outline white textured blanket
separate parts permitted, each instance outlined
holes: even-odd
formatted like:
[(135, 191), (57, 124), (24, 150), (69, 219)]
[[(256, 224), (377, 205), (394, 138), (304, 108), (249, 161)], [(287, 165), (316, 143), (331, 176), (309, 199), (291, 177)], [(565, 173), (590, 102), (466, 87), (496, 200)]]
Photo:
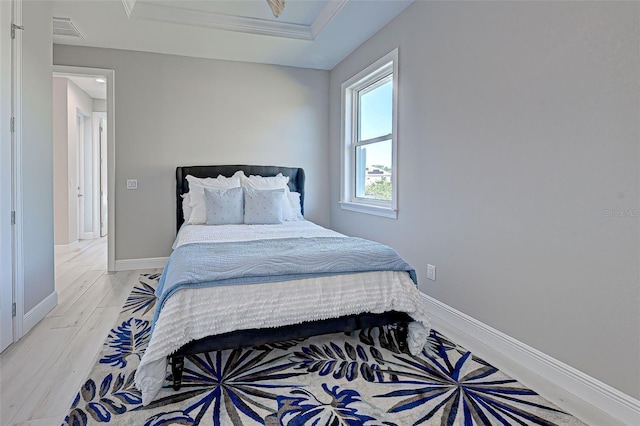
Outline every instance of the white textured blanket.
[[(424, 301), (412, 280), (406, 272), (382, 271), (269, 283), (268, 285), (256, 284), (180, 290), (167, 299), (157, 321), (148, 347), (136, 372), (136, 384), (142, 392), (143, 404), (147, 405), (155, 398), (165, 379), (167, 366), (167, 357), (188, 342), (208, 336), (238, 330), (257, 328), (268, 328), (367, 312), (380, 313), (393, 310), (407, 313), (415, 320), (409, 327), (408, 347), (412, 354), (418, 354), (426, 343), (430, 327)], [(334, 236), (333, 230), (324, 235)]]
[(339, 233), (322, 227), (312, 222), (306, 220), (302, 220), (273, 225), (219, 225), (215, 226), (201, 225), (187, 225), (182, 227), (179, 232), (173, 247), (174, 249), (185, 244), (219, 242), (234, 242), (264, 239), (301, 238), (328, 237), (347, 237)]

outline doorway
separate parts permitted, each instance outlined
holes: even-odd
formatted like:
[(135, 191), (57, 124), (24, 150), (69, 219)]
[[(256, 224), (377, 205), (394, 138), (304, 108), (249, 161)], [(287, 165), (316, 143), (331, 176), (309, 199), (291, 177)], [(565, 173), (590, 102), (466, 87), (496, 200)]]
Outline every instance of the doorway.
[(99, 193), (99, 148), (98, 133), (93, 132), (92, 112), (103, 107), (98, 101), (104, 102), (106, 95), (106, 87), (95, 82), (95, 78), (57, 75), (53, 79), (53, 175), (54, 217), (54, 238), (55, 250), (57, 254), (73, 252), (81, 240), (91, 240), (97, 238), (100, 232), (98, 222), (100, 204)]
[[(70, 220), (66, 223), (68, 230), (58, 220), (54, 237), (59, 234), (67, 237), (67, 241), (56, 238), (56, 250), (66, 249), (58, 247), (58, 243), (73, 244), (77, 240), (107, 237), (107, 271), (115, 271), (114, 185), (115, 174), (114, 147), (114, 70), (77, 67), (59, 66), (54, 65), (54, 105), (55, 103), (55, 79), (67, 79), (69, 87), (81, 88), (91, 100), (92, 106), (91, 110), (74, 108), (73, 127), (73, 133), (79, 135), (76, 149), (68, 148), (70, 152), (77, 158), (77, 179), (59, 179), (58, 189), (63, 187), (59, 182), (64, 182), (64, 188), (67, 192), (69, 219), (76, 211), (77, 221)], [(71, 161), (68, 167), (68, 175), (72, 177), (75, 170)], [(67, 98), (67, 108), (77, 100)], [(54, 129), (54, 146), (57, 132)], [(54, 128), (56, 116), (54, 107)], [(102, 94), (98, 93), (101, 88)]]

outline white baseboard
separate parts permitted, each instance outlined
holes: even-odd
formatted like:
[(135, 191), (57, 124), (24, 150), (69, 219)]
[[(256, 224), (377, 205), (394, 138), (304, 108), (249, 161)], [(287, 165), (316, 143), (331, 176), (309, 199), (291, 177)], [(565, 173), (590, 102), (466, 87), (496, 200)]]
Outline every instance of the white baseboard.
[(55, 254), (59, 254), (68, 253), (77, 250), (79, 246), (79, 241), (77, 240), (68, 244), (56, 245), (54, 245), (54, 250)]
[(99, 238), (98, 237), (96, 233), (92, 231), (93, 232), (85, 232), (81, 233), (79, 239), (83, 240), (87, 240)]
[(115, 260), (115, 270), (118, 271), (136, 270), (143, 269), (163, 269), (169, 257), (159, 257), (157, 258), (129, 259), (119, 260)]
[(487, 360), (498, 368), (540, 394), (554, 404), (589, 424), (596, 425), (640, 425), (640, 401), (576, 369), (553, 358), (435, 299), (423, 294), (428, 306), (433, 328), (480, 357)]
[(37, 305), (24, 315), (23, 320), (23, 331), (22, 335), (24, 336), (54, 308), (57, 306), (58, 300), (57, 293), (58, 292), (54, 291)]

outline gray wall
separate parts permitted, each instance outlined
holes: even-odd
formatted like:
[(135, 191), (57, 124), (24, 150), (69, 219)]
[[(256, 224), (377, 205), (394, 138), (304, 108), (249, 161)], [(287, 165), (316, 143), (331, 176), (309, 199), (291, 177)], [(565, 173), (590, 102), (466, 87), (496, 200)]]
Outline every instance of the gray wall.
[[(640, 54), (640, 2), (416, 2), (331, 71), (330, 126), (331, 225), (335, 230), (384, 242), (394, 246), (418, 271), (421, 291), (632, 396), (640, 398), (640, 272), (639, 180)], [(340, 84), (397, 46), (399, 50), (399, 212), (397, 221), (339, 209)], [(437, 265), (437, 284), (426, 280), (426, 263)]]
[[(325, 225), (329, 224), (328, 124), (329, 72), (287, 67), (201, 59), (129, 51), (54, 45), (54, 64), (115, 69), (115, 112), (116, 260), (169, 256), (175, 235), (175, 167), (183, 165), (225, 164), (244, 163), (303, 167), (307, 175), (307, 194), (305, 212), (309, 219)], [(138, 191), (126, 190), (126, 179), (138, 179)]]
[(52, 7), (50, 2), (23, 1), (23, 26), (28, 29), (23, 32), (23, 41), (22, 122), (23, 134), (22, 143), (23, 211), (24, 293), (24, 309), (26, 313), (54, 291), (53, 218), (53, 170), (52, 89)]

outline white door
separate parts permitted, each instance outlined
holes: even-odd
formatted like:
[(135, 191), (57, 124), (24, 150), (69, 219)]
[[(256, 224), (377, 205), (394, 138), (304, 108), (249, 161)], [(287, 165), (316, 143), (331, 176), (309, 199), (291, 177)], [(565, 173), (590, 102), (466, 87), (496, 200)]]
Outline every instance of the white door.
[(108, 234), (108, 223), (107, 214), (108, 210), (107, 199), (108, 190), (107, 183), (107, 155), (106, 118), (101, 118), (99, 124), (99, 142), (100, 158), (99, 162), (100, 166), (100, 236), (103, 237)]
[(12, 158), (11, 147), (12, 135), (10, 129), (10, 122), (12, 114), (11, 96), (12, 82), (11, 40), (10, 35), (12, 2), (0, 2), (0, 133), (0, 245), (0, 352), (13, 342), (12, 306), (13, 302), (12, 227), (10, 223), (12, 187), (11, 179), (12, 171)]
[(76, 205), (77, 219), (77, 233), (78, 239), (81, 239), (85, 229), (84, 220), (84, 202), (83, 198), (84, 194), (84, 121), (83, 115), (77, 114), (76, 119), (77, 151), (76, 177), (75, 181), (77, 186), (76, 191), (76, 197), (77, 201)]
[[(0, 352), (22, 336), (23, 286), (22, 262), (21, 185), (21, 125), (19, 112), (21, 111), (21, 83), (22, 69), (21, 65), (22, 43), (21, 25), (22, 19), (22, 0), (0, 1), (0, 154)], [(11, 28), (15, 28), (15, 37), (12, 37)], [(16, 121), (12, 124), (12, 116)]]

